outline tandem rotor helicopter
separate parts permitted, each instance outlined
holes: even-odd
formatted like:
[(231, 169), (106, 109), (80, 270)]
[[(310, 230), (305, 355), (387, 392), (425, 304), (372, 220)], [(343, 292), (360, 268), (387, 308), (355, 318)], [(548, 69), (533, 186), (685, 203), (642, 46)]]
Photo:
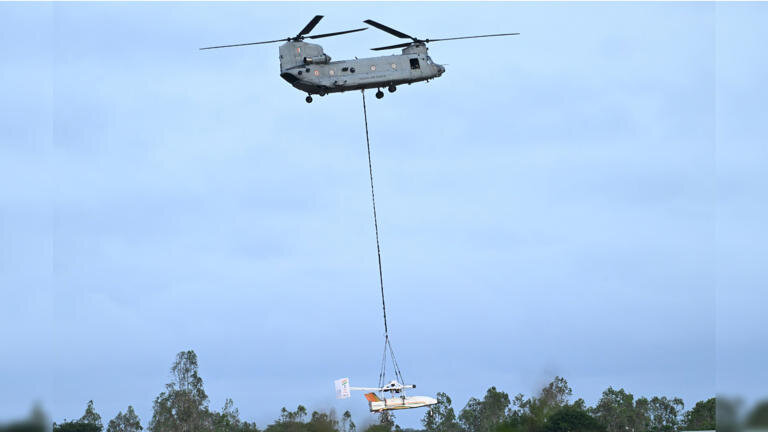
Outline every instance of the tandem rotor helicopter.
[(305, 101), (311, 104), (313, 94), (324, 96), (330, 93), (344, 92), (350, 90), (377, 89), (376, 97), (380, 99), (385, 95), (380, 88), (387, 88), (390, 93), (395, 92), (398, 85), (430, 80), (441, 76), (445, 71), (445, 67), (434, 62), (428, 54), (427, 43), (441, 41), (517, 35), (520, 33), (506, 33), (434, 39), (419, 39), (369, 19), (363, 22), (402, 39), (410, 39), (412, 41), (371, 49), (377, 51), (402, 48), (402, 54), (331, 62), (331, 57), (325, 53), (320, 45), (304, 42), (304, 39), (317, 39), (362, 31), (368, 28), (363, 28), (316, 35), (308, 35), (324, 16), (316, 15), (296, 36), (276, 40), (199, 48), (203, 50), (284, 42), (279, 48), (281, 76), (294, 87), (308, 94)]

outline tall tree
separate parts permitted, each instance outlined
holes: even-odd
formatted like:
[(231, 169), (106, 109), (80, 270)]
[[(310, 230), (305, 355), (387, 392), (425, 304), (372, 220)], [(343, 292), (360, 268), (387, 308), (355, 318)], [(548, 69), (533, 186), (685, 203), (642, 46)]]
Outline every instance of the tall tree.
[(203, 388), (203, 382), (198, 373), (198, 363), (197, 356), (193, 350), (178, 352), (171, 369), (172, 381), (166, 385), (166, 391), (157, 396), (154, 402), (152, 419), (149, 425), (149, 430), (156, 432), (203, 432), (211, 430), (208, 402), (208, 397)]
[(239, 410), (234, 406), (234, 402), (229, 398), (227, 398), (220, 412), (211, 412), (210, 415), (212, 428), (213, 432), (257, 432), (258, 430), (255, 424), (247, 422), (241, 421), (239, 417)]
[(139, 418), (135, 412), (133, 407), (129, 405), (124, 415), (121, 411), (108, 423), (107, 432), (138, 432), (143, 430)]
[(348, 410), (343, 413), (341, 423), (341, 427), (340, 432), (356, 432), (356, 426), (351, 417), (351, 414)]
[(311, 415), (310, 420), (307, 424), (307, 430), (310, 432), (338, 432), (339, 423), (334, 410), (332, 409), (328, 412), (323, 412), (313, 411)]
[(451, 398), (442, 391), (436, 394), (437, 404), (430, 406), (421, 421), (424, 427), (427, 432), (458, 432), (460, 429), (452, 404)]
[(691, 431), (704, 430), (715, 430), (716, 426), (716, 398), (711, 398), (705, 401), (698, 401), (695, 406), (684, 414), (682, 429)]
[(379, 426), (381, 426), (381, 430), (392, 431), (395, 427), (395, 417), (393, 413), (387, 410), (379, 411), (378, 419), (379, 417)]
[(103, 428), (101, 417), (95, 410), (93, 400), (90, 400), (87, 405), (86, 409), (82, 417), (77, 421), (80, 423), (90, 424), (98, 427), (98, 431), (101, 432)]
[(460, 423), (467, 432), (480, 432), (482, 427), (482, 402), (474, 397), (471, 397), (465, 406), (460, 412), (459, 417)]
[(669, 399), (666, 397), (653, 397), (649, 402), (648, 416), (650, 421), (649, 428), (649, 432), (673, 432), (677, 430), (679, 425), (679, 418), (684, 406), (682, 399), (678, 398)]
[(641, 398), (635, 403), (633, 395), (624, 391), (624, 389), (617, 390), (610, 387), (603, 392), (601, 398), (595, 407), (590, 410), (591, 414), (607, 429), (607, 432), (646, 432), (649, 423), (647, 409), (648, 411), (648, 402), (646, 398)]
[(487, 432), (492, 431), (506, 419), (508, 410), (511, 402), (508, 394), (502, 391), (498, 391), (495, 387), (490, 387), (481, 401), (472, 397), (459, 414), (459, 419), (462, 425), (467, 432)]
[[(556, 376), (549, 384), (542, 388), (537, 395), (526, 399), (521, 393), (514, 397), (513, 405), (515, 408), (510, 411), (506, 422), (508, 428), (515, 429), (511, 426), (517, 425), (518, 427), (530, 432), (537, 432), (543, 430), (548, 418), (562, 407), (567, 406), (572, 395), (572, 390), (564, 378)], [(584, 405), (584, 401), (580, 399), (572, 407), (583, 410)]]

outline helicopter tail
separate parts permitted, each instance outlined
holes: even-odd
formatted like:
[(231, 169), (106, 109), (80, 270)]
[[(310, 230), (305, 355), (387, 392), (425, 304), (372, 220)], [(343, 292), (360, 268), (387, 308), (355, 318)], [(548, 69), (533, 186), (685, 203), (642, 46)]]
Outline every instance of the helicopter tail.
[(381, 402), (381, 399), (378, 398), (375, 393), (367, 393), (366, 392), (365, 397), (369, 402)]

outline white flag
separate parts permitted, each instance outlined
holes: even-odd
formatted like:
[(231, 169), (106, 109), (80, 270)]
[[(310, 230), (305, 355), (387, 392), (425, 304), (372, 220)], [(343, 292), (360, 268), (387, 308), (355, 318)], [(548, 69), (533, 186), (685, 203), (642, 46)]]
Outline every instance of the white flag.
[(343, 378), (335, 381), (335, 385), (336, 397), (338, 399), (345, 399), (351, 397), (350, 391), (349, 378)]

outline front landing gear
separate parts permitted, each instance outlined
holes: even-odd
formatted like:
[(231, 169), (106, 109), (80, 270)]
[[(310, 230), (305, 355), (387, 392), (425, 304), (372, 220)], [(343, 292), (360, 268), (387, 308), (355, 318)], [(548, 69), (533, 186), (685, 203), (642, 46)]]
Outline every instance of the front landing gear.
[(311, 103), (313, 100), (312, 96), (310, 95), (308, 95), (305, 99), (305, 100), (307, 103)]
[(382, 99), (384, 97), (384, 93), (379, 89), (375, 95), (377, 99)]
[(390, 85), (389, 87), (388, 85), (388, 90), (390, 93), (394, 93), (396, 90), (396, 86), (394, 85)]

